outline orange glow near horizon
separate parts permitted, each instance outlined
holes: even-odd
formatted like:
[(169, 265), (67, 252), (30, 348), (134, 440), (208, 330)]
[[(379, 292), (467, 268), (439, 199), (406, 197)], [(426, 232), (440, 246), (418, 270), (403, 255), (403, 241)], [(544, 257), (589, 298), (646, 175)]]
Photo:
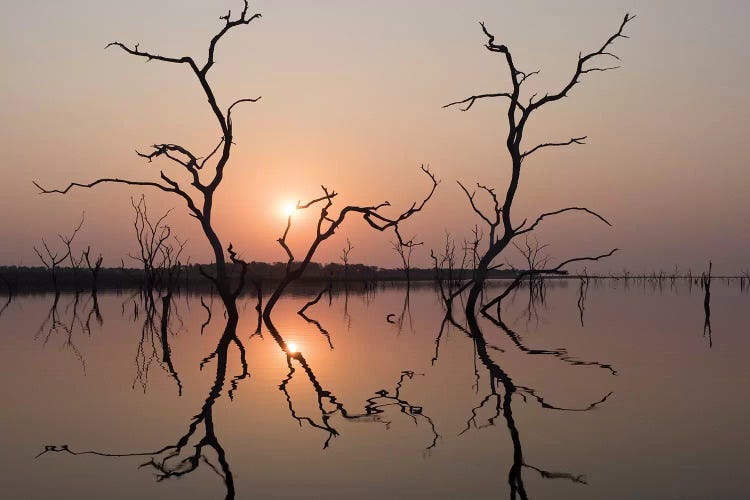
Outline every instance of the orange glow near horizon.
[[(220, 42), (209, 78), (220, 104), (251, 96), (263, 96), (259, 103), (235, 108), (232, 153), (212, 209), (212, 220), (225, 248), (230, 241), (250, 260), (270, 263), (287, 257), (276, 241), (290, 216), (295, 218), (288, 244), (297, 251), (305, 246), (320, 207), (296, 211), (296, 202), (318, 198), (321, 184), (340, 193), (336, 206), (393, 203), (382, 212), (393, 216), (420, 200), (429, 184), (418, 167), (427, 163), (442, 182), (429, 203), (402, 227), (425, 244), (414, 250), (413, 267), (432, 268), (429, 250), (443, 247), (447, 230), (456, 241), (470, 240), (474, 224), (484, 225), (456, 183), (480, 183), (505, 194), (510, 167), (506, 147), (508, 99), (481, 99), (466, 113), (442, 106), (483, 91), (504, 92), (513, 87), (501, 60), (482, 45), (488, 41), (477, 20), (512, 50), (517, 67), (543, 71), (524, 82), (522, 101), (560, 90), (575, 68), (577, 53), (599, 49), (629, 9), (637, 15), (627, 40), (618, 40), (612, 48), (623, 68), (613, 72), (586, 74), (572, 95), (537, 115), (525, 134), (523, 148), (589, 134), (588, 145), (538, 150), (525, 163), (513, 212), (514, 224), (565, 206), (586, 206), (605, 216), (611, 227), (581, 213), (547, 219), (537, 235), (560, 257), (594, 254), (619, 247), (624, 250), (589, 267), (589, 272), (621, 272), (624, 267), (643, 274), (656, 269), (705, 268), (708, 256), (729, 273), (746, 268), (750, 238), (746, 202), (750, 189), (745, 131), (750, 119), (750, 97), (743, 85), (750, 77), (750, 65), (734, 63), (750, 59), (749, 2), (654, 1), (597, 2), (594, 10), (590, 1), (506, 3), (489, 0), (442, 2), (318, 2), (252, 2), (264, 20), (235, 28)], [(3, 42), (14, 50), (6, 62), (0, 125), (4, 173), (0, 187), (0, 265), (40, 266), (33, 246), (75, 227), (85, 209), (86, 221), (76, 242), (104, 256), (104, 267), (115, 266), (138, 248), (133, 236), (130, 197), (144, 192), (154, 215), (175, 208), (168, 220), (173, 234), (188, 240), (184, 255), (204, 264), (214, 259), (212, 248), (180, 198), (162, 191), (120, 185), (71, 190), (67, 195), (38, 196), (32, 180), (52, 189), (105, 177), (161, 182), (158, 169), (188, 188), (191, 175), (162, 155), (154, 170), (131, 152), (168, 139), (204, 158), (222, 134), (195, 76), (160, 60), (149, 63), (115, 48), (99, 50), (104, 41), (144, 42), (143, 49), (176, 57), (192, 55), (203, 64), (210, 39), (226, 24), (217, 15), (243, 7), (242, 1), (208, 2), (185, 0), (177, 13), (170, 2), (126, 2), (65, 2), (53, 15), (29, 16), (23, 2), (2, 2)], [(378, 234), (360, 217), (352, 217), (315, 253), (314, 262), (337, 262), (349, 237), (358, 263), (394, 269), (401, 263), (386, 234)], [(695, 71), (695, 61), (718, 59), (722, 72)], [(492, 201), (481, 188), (475, 197), (479, 209), (492, 210)], [(434, 51), (434, 36), (450, 40), (445, 51)], [(685, 242), (685, 220), (700, 237)], [(350, 50), (351, 26), (357, 26), (357, 52)], [(89, 22), (92, 18), (117, 19), (117, 24)], [(201, 175), (212, 176), (215, 156)], [(309, 50), (299, 50), (299, 40), (309, 41)]]

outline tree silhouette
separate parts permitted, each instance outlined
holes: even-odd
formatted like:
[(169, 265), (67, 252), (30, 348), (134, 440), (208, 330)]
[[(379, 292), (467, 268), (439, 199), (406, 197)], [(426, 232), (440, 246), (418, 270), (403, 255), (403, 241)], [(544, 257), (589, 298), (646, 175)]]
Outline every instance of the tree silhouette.
[(525, 72), (517, 68), (510, 49), (505, 44), (497, 44), (494, 36), (483, 23), (479, 23), (487, 39), (486, 50), (503, 55), (509, 71), (511, 90), (473, 95), (465, 99), (449, 103), (443, 107), (462, 106), (461, 111), (468, 111), (478, 100), (491, 99), (508, 100), (507, 112), (508, 132), (505, 143), (511, 162), (511, 174), (504, 198), (498, 198), (493, 187), (477, 185), (490, 196), (494, 203), (494, 212), (488, 215), (475, 204), (475, 192), (470, 193), (464, 185), (459, 183), (474, 210), (489, 227), (489, 247), (478, 263), (473, 283), (466, 301), (467, 314), (474, 312), (485, 280), (494, 260), (509, 246), (515, 237), (532, 232), (546, 218), (569, 212), (585, 212), (610, 225), (604, 217), (585, 207), (568, 207), (541, 214), (531, 224), (525, 219), (519, 224), (512, 219), (511, 213), (520, 181), (523, 162), (541, 149), (562, 147), (584, 143), (586, 136), (573, 137), (567, 140), (545, 142), (525, 150), (523, 143), (525, 130), (531, 116), (544, 106), (562, 100), (580, 81), (581, 77), (589, 73), (609, 71), (619, 67), (598, 65), (594, 62), (607, 58), (619, 60), (618, 56), (610, 51), (613, 44), (618, 38), (628, 38), (623, 33), (624, 28), (635, 16), (626, 14), (616, 32), (607, 39), (599, 49), (585, 54), (579, 53), (577, 64), (572, 76), (561, 90), (540, 97), (535, 93), (523, 103), (521, 94), (524, 83), (540, 71)]
[[(284, 274), (269, 298), (263, 310), (263, 318), (267, 324), (273, 308), (287, 287), (303, 275), (320, 246), (336, 232), (349, 216), (361, 215), (363, 220), (373, 229), (382, 232), (393, 230), (397, 241), (402, 245), (407, 246), (411, 240), (405, 240), (400, 233), (400, 224), (421, 211), (432, 197), (440, 181), (435, 176), (427, 166), (421, 166), (421, 171), (430, 179), (430, 189), (421, 201), (412, 203), (410, 207), (396, 216), (387, 216), (382, 210), (392, 206), (388, 201), (375, 205), (364, 206), (348, 205), (340, 209), (337, 216), (333, 214), (334, 200), (339, 194), (335, 191), (321, 185), (324, 195), (303, 204), (299, 201), (294, 209), (302, 210), (317, 206), (321, 206), (316, 226), (315, 236), (309, 245), (302, 259), (298, 261), (286, 241), (291, 228), (292, 216), (288, 216), (286, 227), (281, 237), (277, 241), (286, 253), (287, 257)], [(244, 274), (248, 264), (239, 258), (230, 250), (233, 261), (242, 265)]]
[[(215, 286), (227, 309), (227, 313), (235, 318), (238, 314), (235, 299), (241, 289), (232, 286), (227, 267), (227, 260), (222, 242), (212, 225), (213, 206), (216, 193), (224, 178), (234, 144), (233, 112), (239, 104), (257, 102), (260, 98), (239, 98), (226, 108), (220, 106), (207, 76), (214, 65), (216, 48), (220, 40), (232, 29), (248, 24), (262, 16), (258, 14), (248, 15), (248, 1), (244, 0), (244, 6), (238, 17), (234, 18), (231, 11), (220, 17), (224, 26), (210, 39), (206, 60), (201, 66), (192, 56), (172, 57), (142, 50), (138, 43), (131, 47), (119, 42), (112, 42), (106, 46), (120, 49), (128, 54), (147, 60), (187, 66), (198, 81), (221, 131), (221, 137), (218, 143), (207, 155), (200, 157), (185, 146), (168, 143), (155, 143), (149, 152), (136, 152), (138, 156), (152, 162), (156, 160), (167, 160), (170, 165), (190, 174), (190, 192), (164, 170), (159, 170), (160, 181), (146, 181), (115, 178), (102, 178), (86, 183), (72, 182), (64, 189), (46, 189), (34, 182), (41, 193), (67, 193), (73, 188), (92, 188), (100, 184), (111, 183), (154, 188), (182, 198), (187, 205), (190, 215), (197, 219), (212, 249), (214, 260), (214, 274), (203, 273)], [(206, 174), (210, 160), (213, 164), (210, 174)]]
[[(43, 238), (42, 243), (43, 252), (34, 245), (33, 249), (50, 275), (55, 293), (55, 302), (59, 298), (60, 292), (58, 277), (58, 272), (60, 267), (66, 260), (70, 260), (75, 278), (77, 269), (80, 265), (83, 255), (79, 261), (72, 254), (72, 244), (81, 228), (84, 222), (84, 216), (82, 215), (81, 221), (69, 235), (58, 234), (58, 237), (63, 244), (65, 249), (65, 253), (56, 250), (52, 250)], [(77, 284), (76, 282), (76, 292), (78, 292)]]

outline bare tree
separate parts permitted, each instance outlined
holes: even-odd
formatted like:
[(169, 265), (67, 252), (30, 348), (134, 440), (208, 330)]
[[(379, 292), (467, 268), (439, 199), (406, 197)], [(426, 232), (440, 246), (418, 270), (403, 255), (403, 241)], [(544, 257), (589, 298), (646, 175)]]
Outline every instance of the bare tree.
[[(452, 304), (455, 298), (460, 296), (467, 288), (473, 284), (473, 276), (480, 258), (478, 250), (483, 236), (479, 227), (475, 225), (472, 231), (473, 237), (470, 241), (463, 239), (463, 255), (460, 269), (456, 270), (456, 245), (450, 234), (446, 231), (443, 252), (436, 256), (434, 249), (429, 252), (432, 260), (439, 291), (449, 317), (452, 317)], [(471, 275), (465, 274), (466, 267), (471, 262)], [(491, 270), (497, 270), (505, 264), (492, 265)]]
[(348, 270), (349, 256), (354, 247), (352, 245), (348, 237), (347, 240), (347, 246), (343, 247), (341, 259), (344, 265), (344, 278), (347, 283), (348, 281)]
[(525, 277), (528, 285), (530, 304), (537, 299), (544, 300), (544, 274), (537, 271), (546, 268), (551, 257), (543, 252), (550, 244), (540, 244), (536, 238), (531, 239), (526, 235), (523, 247), (514, 241), (512, 244), (524, 258), (527, 272)]
[[(73, 182), (63, 189), (45, 189), (35, 182), (41, 193), (67, 193), (74, 188), (92, 188), (100, 184), (112, 183), (154, 188), (179, 197), (185, 202), (191, 215), (197, 219), (211, 247), (214, 257), (214, 275), (203, 272), (206, 277), (213, 282), (227, 310), (228, 316), (238, 318), (236, 299), (240, 289), (233, 287), (227, 268), (227, 262), (222, 241), (212, 225), (213, 206), (216, 193), (224, 178), (234, 144), (233, 112), (239, 104), (257, 102), (260, 98), (239, 98), (226, 107), (221, 106), (208, 79), (209, 72), (214, 67), (216, 49), (219, 42), (231, 29), (248, 24), (262, 16), (257, 13), (250, 16), (248, 2), (244, 0), (244, 4), (239, 16), (233, 17), (231, 11), (219, 18), (223, 24), (218, 32), (209, 41), (207, 55), (202, 65), (190, 56), (173, 57), (142, 50), (138, 43), (131, 47), (119, 42), (113, 42), (108, 45), (145, 60), (187, 66), (197, 80), (221, 131), (221, 136), (216, 146), (202, 158), (183, 145), (168, 143), (155, 143), (149, 152), (136, 152), (138, 156), (151, 162), (155, 160), (164, 160), (190, 177), (190, 192), (171, 175), (160, 169), (158, 181), (136, 180), (107, 177), (97, 179), (87, 183)], [(206, 174), (210, 162), (214, 163), (210, 175)]]
[[(297, 210), (307, 209), (318, 204), (322, 205), (316, 225), (316, 230), (314, 238), (301, 261), (297, 262), (294, 254), (286, 242), (291, 227), (292, 215), (288, 216), (286, 227), (282, 235), (277, 241), (284, 250), (287, 256), (287, 261), (284, 275), (269, 298), (263, 310), (264, 322), (268, 325), (272, 310), (288, 285), (300, 278), (304, 273), (321, 244), (331, 237), (349, 215), (357, 214), (362, 216), (363, 220), (372, 228), (381, 232), (392, 230), (400, 243), (407, 244), (400, 232), (400, 224), (421, 211), (433, 195), (439, 182), (427, 166), (422, 166), (421, 170), (429, 178), (431, 185), (427, 195), (419, 202), (413, 202), (409, 208), (396, 216), (390, 217), (382, 213), (383, 209), (392, 205), (387, 201), (377, 205), (365, 206), (349, 205), (341, 209), (337, 216), (331, 215), (332, 206), (338, 193), (321, 185), (324, 195), (304, 204), (298, 202), (296, 206)], [(243, 269), (242, 277), (246, 274), (247, 263), (237, 257), (235, 252), (230, 251), (232, 261), (242, 265)]]
[(164, 296), (171, 299), (172, 292), (178, 283), (182, 268), (181, 256), (187, 242), (172, 234), (171, 228), (167, 223), (167, 218), (172, 211), (169, 210), (155, 220), (149, 216), (148, 208), (143, 194), (137, 203), (131, 197), (131, 201), (135, 214), (133, 225), (140, 252), (136, 255), (128, 255), (133, 259), (141, 263), (145, 274), (144, 294), (149, 297), (154, 290), (167, 294)]
[(61, 255), (57, 252), (52, 252), (44, 239), (42, 239), (42, 243), (45, 253), (44, 254), (34, 246), (34, 250), (48, 271), (50, 275), (55, 293), (55, 297), (59, 297), (60, 292), (58, 282), (58, 266), (67, 259), (67, 254)]
[(98, 289), (98, 278), (102, 263), (103, 263), (103, 257), (100, 253), (92, 265), (91, 254), (91, 246), (89, 245), (83, 253), (83, 259), (85, 260), (90, 273), (91, 273), (91, 288), (92, 296), (96, 296)]
[(78, 282), (78, 272), (83, 260), (83, 256), (76, 258), (72, 248), (72, 244), (78, 232), (83, 226), (85, 219), (85, 213), (82, 213), (80, 222), (71, 235), (68, 236), (58, 235), (63, 244), (66, 248), (72, 274), (73, 286), (76, 293), (80, 293), (80, 286)]
[[(567, 140), (545, 142), (526, 149), (522, 145), (526, 127), (531, 116), (544, 106), (562, 100), (579, 83), (581, 78), (588, 73), (609, 71), (617, 67), (598, 65), (594, 62), (607, 58), (619, 60), (618, 56), (611, 52), (612, 45), (619, 38), (628, 38), (623, 33), (624, 28), (635, 16), (626, 14), (616, 32), (607, 39), (599, 49), (585, 54), (580, 53), (573, 75), (559, 92), (546, 93), (541, 97), (536, 93), (522, 103), (521, 93), (523, 84), (540, 71), (525, 72), (518, 69), (508, 46), (495, 43), (495, 36), (481, 23), (482, 30), (487, 38), (486, 49), (503, 56), (508, 67), (511, 87), (509, 91), (479, 94), (448, 104), (443, 107), (462, 106), (462, 111), (468, 111), (478, 100), (491, 99), (502, 99), (508, 102), (507, 111), (508, 133), (506, 139), (506, 146), (511, 162), (511, 174), (504, 198), (498, 199), (493, 188), (479, 185), (494, 200), (494, 212), (488, 216), (475, 204), (475, 195), (461, 185), (473, 208), (490, 227), (489, 249), (479, 261), (476, 271), (474, 284), (469, 293), (466, 304), (467, 312), (474, 312), (485, 280), (493, 262), (517, 236), (530, 233), (546, 218), (569, 212), (583, 212), (591, 215), (610, 226), (605, 218), (588, 208), (574, 206), (543, 213), (530, 223), (526, 219), (519, 224), (512, 219), (511, 213), (520, 181), (523, 162), (540, 150), (584, 143), (586, 136), (573, 137)], [(500, 234), (494, 234), (497, 229)]]
[(74, 268), (80, 265), (80, 260), (76, 260), (72, 255), (72, 243), (83, 225), (84, 217), (82, 216), (80, 223), (74, 228), (73, 232), (68, 235), (57, 234), (64, 246), (65, 253), (56, 250), (52, 250), (43, 238), (42, 241), (43, 252), (34, 245), (33, 249), (49, 273), (52, 281), (55, 294), (55, 301), (59, 298), (60, 290), (58, 278), (58, 273), (60, 265), (69, 259)]
[(407, 285), (410, 284), (411, 278), (411, 259), (414, 248), (423, 245), (423, 242), (419, 242), (415, 241), (416, 235), (411, 238), (407, 240), (405, 240), (398, 238), (390, 242), (393, 249), (399, 256), (401, 260), (405, 278), (407, 282)]

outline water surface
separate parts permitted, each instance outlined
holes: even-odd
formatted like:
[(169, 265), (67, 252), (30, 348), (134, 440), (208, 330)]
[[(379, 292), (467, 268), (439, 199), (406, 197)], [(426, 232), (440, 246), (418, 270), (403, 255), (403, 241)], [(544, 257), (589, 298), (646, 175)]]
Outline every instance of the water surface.
[[(480, 318), (481, 337), (473, 336), (457, 303), (449, 320), (434, 287), (381, 287), (374, 291), (336, 291), (305, 311), (310, 322), (296, 313), (316, 293), (285, 298), (274, 311), (275, 336), (264, 327), (258, 335), (254, 297), (242, 298), (237, 340), (220, 345), (226, 323), (218, 298), (203, 297), (213, 316), (201, 333), (208, 314), (197, 295), (176, 295), (164, 338), (161, 331), (160, 303), (151, 318), (138, 294), (98, 294), (99, 318), (88, 295), (62, 295), (54, 311), (52, 295), (17, 296), (0, 315), (1, 425), (0, 474), (5, 498), (50, 499), (70, 498), (163, 499), (206, 498), (364, 498), (744, 498), (745, 457), (750, 446), (746, 382), (749, 378), (747, 320), (748, 298), (735, 283), (714, 282), (711, 299), (711, 336), (704, 329), (703, 293), (685, 283), (654, 285), (608, 281), (592, 282), (580, 309), (578, 282), (549, 283), (543, 300), (531, 300), (523, 288), (503, 307), (502, 323)], [(188, 436), (179, 456), (168, 458), (183, 437)], [(159, 482), (164, 458), (172, 474)], [(291, 355), (281, 348), (295, 346)]]

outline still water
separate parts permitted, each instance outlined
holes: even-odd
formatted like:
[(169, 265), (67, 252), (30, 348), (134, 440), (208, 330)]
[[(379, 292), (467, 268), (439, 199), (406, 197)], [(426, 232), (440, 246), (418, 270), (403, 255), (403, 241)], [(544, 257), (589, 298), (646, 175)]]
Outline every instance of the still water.
[(750, 443), (748, 391), (750, 339), (747, 329), (749, 297), (734, 283), (714, 282), (711, 299), (711, 335), (704, 331), (703, 293), (685, 282), (660, 286), (609, 281), (592, 282), (579, 309), (579, 285), (573, 281), (548, 284), (544, 298), (531, 301), (525, 288), (504, 305), (501, 323), (479, 318), (480, 333), (473, 336), (457, 303), (453, 321), (446, 320), (440, 296), (432, 286), (381, 287), (374, 291), (336, 291), (298, 315), (297, 311), (316, 293), (286, 297), (272, 313), (275, 332), (258, 328), (254, 297), (242, 298), (236, 337), (224, 335), (227, 322), (218, 298), (176, 295), (164, 332), (159, 299), (152, 315), (137, 294), (98, 294), (98, 315), (89, 296), (62, 295), (54, 311), (52, 295), (17, 296), (0, 315), (0, 429), (0, 497), (12, 499), (74, 499), (355, 498), (747, 498), (746, 466)]

